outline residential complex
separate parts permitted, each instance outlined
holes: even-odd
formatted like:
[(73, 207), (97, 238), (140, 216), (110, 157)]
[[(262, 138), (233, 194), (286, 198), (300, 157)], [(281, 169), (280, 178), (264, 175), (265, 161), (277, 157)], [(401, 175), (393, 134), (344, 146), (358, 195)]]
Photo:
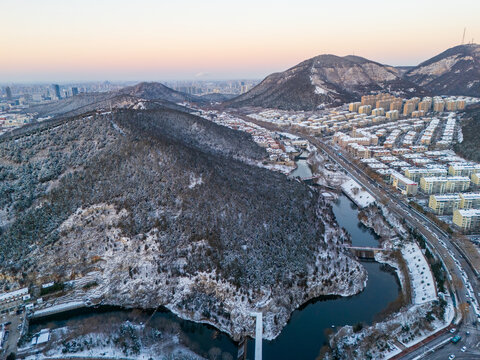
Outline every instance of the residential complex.
[[(456, 154), (451, 148), (453, 144), (461, 139), (462, 135), (459, 131), (458, 119), (463, 115), (455, 111), (464, 109), (468, 105), (479, 100), (460, 97), (413, 98), (399, 101), (393, 97), (382, 99), (372, 95), (362, 97), (362, 102), (351, 103), (347, 106), (350, 112), (359, 111), (356, 115), (343, 114), (343, 122), (339, 128), (336, 122), (337, 131), (332, 135), (332, 143), (358, 160), (361, 165), (390, 184), (404, 195), (408, 196), (425, 209), (439, 216), (451, 216), (458, 210), (478, 210), (480, 201), (480, 195), (474, 191), (480, 184), (480, 164), (467, 161)], [(361, 109), (373, 108), (371, 115), (360, 114)], [(382, 111), (398, 104), (402, 105), (397, 109), (390, 108), (383, 117)], [(465, 219), (468, 229), (474, 229), (470, 221)], [(355, 119), (362, 115), (363, 123), (356, 123)], [(470, 218), (470, 212), (462, 212), (464, 218)]]
[(439, 195), (435, 194), (430, 196), (428, 206), (436, 215), (452, 214), (455, 210), (460, 209), (480, 209), (480, 193), (459, 193), (457, 194), (445, 194)]

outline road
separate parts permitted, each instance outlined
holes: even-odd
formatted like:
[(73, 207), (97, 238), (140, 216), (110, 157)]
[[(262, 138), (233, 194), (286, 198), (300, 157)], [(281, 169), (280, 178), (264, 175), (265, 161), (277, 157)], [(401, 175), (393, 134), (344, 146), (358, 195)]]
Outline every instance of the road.
[(17, 343), (20, 337), (20, 332), (21, 326), (24, 321), (25, 315), (25, 311), (21, 312), (23, 313), (17, 315), (15, 312), (7, 314), (3, 314), (0, 318), (0, 323), (11, 323), (5, 328), (8, 332), (8, 337), (0, 351), (0, 359), (2, 359), (4, 355), (5, 357), (12, 352), (16, 352), (17, 348)]
[[(387, 209), (399, 219), (404, 219), (407, 224), (418, 231), (426, 240), (434, 252), (444, 264), (449, 278), (455, 287), (454, 291), (458, 304), (466, 304), (470, 302), (478, 304), (477, 293), (479, 288), (478, 279), (474, 271), (467, 262), (452, 242), (448, 235), (427, 217), (408, 206), (405, 199), (401, 198), (397, 193), (373, 180), (345, 154), (336, 150), (323, 139), (293, 131), (287, 130), (272, 123), (255, 120), (236, 112), (235, 115), (247, 121), (255, 123), (272, 131), (283, 132), (287, 131), (298, 136), (309, 140), (317, 149), (326, 154), (377, 199), (388, 199)], [(467, 330), (471, 332), (466, 341), (466, 336), (462, 336), (462, 340), (455, 345), (450, 343), (438, 351), (447, 352), (447, 359), (449, 354), (454, 353), (459, 359), (463, 355), (472, 357), (472, 352), (480, 349), (476, 345), (480, 343), (480, 332), (477, 327), (478, 321), (477, 316), (471, 308), (465, 312), (463, 320), (458, 326), (458, 331), (464, 335)], [(412, 359), (423, 354), (427, 347), (431, 348), (435, 343), (431, 342), (403, 358)], [(425, 355), (424, 359), (438, 359), (439, 353), (435, 352), (429, 355)], [(469, 354), (460, 352), (460, 348), (464, 345), (468, 347)], [(453, 336), (450, 334), (444, 334), (442, 339)], [(470, 286), (470, 293), (467, 289), (466, 285)], [(480, 359), (480, 350), (477, 355)]]

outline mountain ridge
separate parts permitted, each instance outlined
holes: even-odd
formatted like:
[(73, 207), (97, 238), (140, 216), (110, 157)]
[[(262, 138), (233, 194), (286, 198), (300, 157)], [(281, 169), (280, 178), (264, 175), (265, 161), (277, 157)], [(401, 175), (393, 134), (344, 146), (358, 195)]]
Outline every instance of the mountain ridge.
[(357, 99), (366, 92), (377, 91), (385, 91), (412, 96), (425, 94), (424, 90), (413, 83), (401, 77), (399, 71), (395, 67), (381, 64), (362, 57), (351, 55), (342, 57), (331, 54), (325, 54), (310, 58), (282, 72), (274, 73), (266, 77), (263, 81), (248, 92), (224, 103), (227, 106), (237, 107), (246, 106), (257, 106), (296, 110), (311, 110), (324, 106), (337, 105)]
[(435, 95), (451, 95), (480, 96), (480, 45), (476, 44), (467, 44), (452, 47), (433, 57), (421, 63), (417, 66), (405, 73), (404, 77), (429, 91)]
[(43, 104), (31, 106), (27, 111), (31, 113), (37, 113), (39, 117), (50, 116), (75, 116), (89, 111), (98, 110), (107, 110), (119, 108), (131, 108), (143, 101), (143, 107), (159, 107), (187, 111), (191, 111), (177, 104), (182, 103), (198, 103), (202, 104), (207, 103), (207, 100), (202, 98), (177, 91), (157, 82), (142, 82), (118, 90), (99, 93), (95, 92), (79, 94), (75, 96)]

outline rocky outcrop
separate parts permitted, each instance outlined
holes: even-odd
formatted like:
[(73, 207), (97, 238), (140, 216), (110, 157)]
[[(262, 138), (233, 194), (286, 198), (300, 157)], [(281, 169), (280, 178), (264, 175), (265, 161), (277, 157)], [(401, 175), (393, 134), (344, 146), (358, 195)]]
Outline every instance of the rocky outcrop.
[(480, 96), (480, 46), (476, 44), (468, 44), (453, 47), (430, 59), (420, 64), (406, 73), (405, 78), (424, 88), (435, 95), (457, 95)]

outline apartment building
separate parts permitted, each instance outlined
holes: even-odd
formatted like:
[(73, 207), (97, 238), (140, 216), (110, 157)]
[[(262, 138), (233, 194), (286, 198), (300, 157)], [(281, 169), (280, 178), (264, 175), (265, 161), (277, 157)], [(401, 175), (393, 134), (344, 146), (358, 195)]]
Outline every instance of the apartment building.
[(411, 168), (405, 170), (405, 176), (414, 181), (418, 182), (423, 177), (446, 177), (447, 175), (447, 171), (446, 169), (438, 168)]
[(371, 154), (369, 148), (366, 147), (362, 145), (355, 143), (352, 143), (348, 144), (347, 150), (355, 156), (355, 157), (363, 159), (370, 158)]
[(471, 182), (475, 184), (476, 185), (480, 185), (480, 173), (473, 173), (471, 176)]
[(470, 177), (472, 174), (480, 172), (480, 164), (472, 164), (458, 163), (454, 163), (449, 166), (448, 171), (449, 175), (454, 176), (466, 176)]
[(403, 115), (406, 116), (410, 116), (415, 109), (416, 107), (415, 103), (411, 101), (407, 101), (404, 105), (403, 110)]
[(480, 228), (480, 209), (459, 209), (454, 211), (453, 218), (453, 223), (460, 228), (465, 231), (474, 230)]
[(422, 177), (420, 180), (420, 187), (423, 192), (427, 194), (438, 194), (460, 192), (464, 192), (470, 188), (470, 179), (467, 177), (458, 176), (456, 177)]
[(370, 115), (372, 111), (372, 106), (370, 105), (363, 105), (358, 108), (358, 113), (361, 114), (365, 114)]
[(349, 111), (354, 112), (358, 112), (359, 107), (363, 104), (360, 102), (352, 102), (354, 103), (350, 103), (348, 109), (349, 107)]
[(423, 192), (427, 194), (442, 194), (446, 192), (447, 183), (448, 181), (446, 177), (436, 177), (433, 176), (429, 177), (421, 177), (420, 180), (420, 187)]
[(457, 109), (457, 102), (454, 100), (447, 100), (445, 105), (448, 112), (449, 111), (456, 111)]
[(460, 200), (459, 208), (464, 209), (480, 209), (480, 193), (461, 193), (459, 194)]
[(462, 99), (458, 99), (460, 100), (457, 100), (457, 105), (456, 103), (457, 109), (458, 110), (464, 110), (466, 106), (466, 101)]
[(396, 189), (400, 190), (402, 194), (407, 195), (416, 195), (418, 191), (418, 184), (415, 182), (409, 179), (403, 175), (395, 171), (392, 171), (390, 175), (391, 180), (392, 184)]
[(456, 176), (452, 177), (447, 177), (446, 192), (463, 192), (469, 189), (470, 187), (470, 178), (465, 176)]
[(399, 118), (399, 110), (395, 109), (393, 110), (389, 110), (391, 111), (386, 112), (386, 118), (389, 120), (398, 120)]
[(432, 105), (432, 101), (430, 100), (423, 100), (418, 103), (418, 110), (421, 111), (427, 112), (431, 110)]
[(433, 111), (436, 112), (443, 112), (445, 108), (445, 102), (441, 99), (439, 100), (434, 100), (433, 107)]
[(390, 111), (396, 111), (400, 112), (402, 109), (403, 101), (401, 100), (395, 100), (397, 101), (393, 101), (390, 105)]
[(428, 203), (429, 208), (433, 210), (434, 213), (438, 215), (451, 214), (456, 210), (460, 208), (461, 199), (458, 194), (449, 194), (445, 195), (430, 195), (429, 200), (429, 205)]
[(365, 95), (361, 97), (361, 105), (368, 105), (372, 107), (373, 107), (376, 105), (376, 101), (377, 101), (376, 95)]
[(385, 112), (384, 108), (380, 107), (378, 108), (376, 108), (372, 110), (371, 115), (377, 117), (377, 116), (381, 116), (385, 115)]

